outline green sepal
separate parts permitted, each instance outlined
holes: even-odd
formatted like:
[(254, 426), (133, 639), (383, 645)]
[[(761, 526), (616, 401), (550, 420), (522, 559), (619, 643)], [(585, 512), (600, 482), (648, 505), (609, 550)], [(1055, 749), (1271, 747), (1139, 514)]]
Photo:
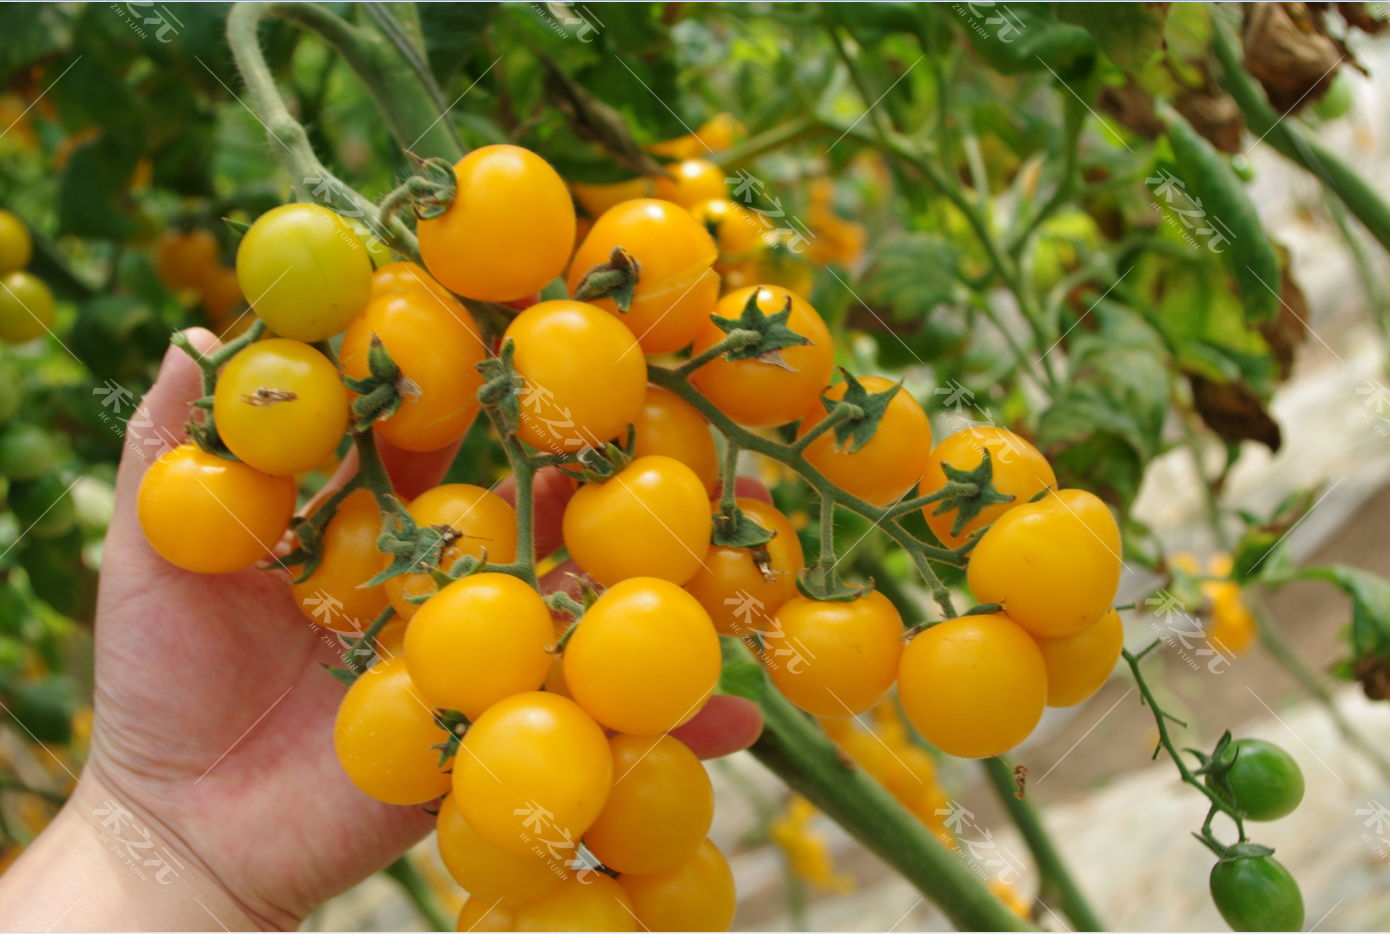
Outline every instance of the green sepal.
[(563, 591), (556, 591), (543, 598), (553, 613), (561, 612), (569, 615), (577, 621), (582, 616), (586, 609), (585, 605)]
[(568, 643), (575, 633), (581, 621), (577, 620), (567, 627), (565, 631), (556, 642), (553, 650), (549, 649), (546, 650), (552, 654), (558, 654), (562, 655)]
[(817, 563), (799, 570), (796, 580), (798, 591), (809, 599), (831, 602), (852, 602), (874, 591), (874, 583), (871, 578), (866, 584), (847, 585), (842, 583), (832, 568), (827, 570)]
[(711, 544), (724, 547), (745, 548), (757, 548), (771, 541), (776, 535), (776, 531), (768, 529), (747, 515), (735, 505), (730, 515), (715, 514), (711, 537)]
[(710, 320), (728, 335), (738, 330), (756, 332), (759, 336), (759, 340), (743, 347), (729, 350), (723, 355), (729, 360), (742, 360), (753, 359), (789, 370), (793, 369), (782, 358), (778, 351), (783, 348), (809, 345), (814, 344), (811, 340), (786, 326), (791, 313), (791, 296), (788, 296), (783, 310), (769, 315), (764, 315), (759, 308), (757, 300), (760, 290), (754, 288), (739, 318), (725, 318), (711, 313)]
[(1272, 856), (1276, 849), (1263, 845), (1247, 841), (1234, 844), (1227, 848), (1228, 856), (1221, 861), (1233, 861), (1239, 858), (1255, 858)]
[[(872, 438), (888, 406), (902, 386), (902, 380), (889, 389), (871, 395), (847, 369), (839, 367), (846, 380), (847, 385), (842, 401), (859, 408), (861, 414), (836, 423), (833, 428), (837, 448), (842, 447), (847, 440), (854, 439), (848, 453), (858, 451)], [(840, 402), (821, 395), (821, 401), (829, 415)]]
[(463, 738), (471, 724), (467, 717), (457, 710), (444, 708), (435, 708), (434, 715), (435, 723), (448, 734), (448, 739), (442, 743), (432, 745), (430, 748), (440, 750), (439, 767), (443, 766), (448, 760), (456, 755)]
[(984, 603), (975, 606), (964, 612), (961, 616), (987, 615), (999, 613), (1003, 611), (1003, 607), (999, 604), (995, 603)]
[(421, 527), (417, 525), (400, 500), (391, 496), (392, 510), (382, 510), (382, 530), (376, 542), (379, 551), (394, 558), (387, 567), (361, 586), (366, 587), (376, 586), (395, 576), (437, 567), (443, 550), (452, 540), (452, 529), (433, 525)]
[[(486, 548), (481, 557), (465, 555), (456, 560), (447, 571), (437, 567), (430, 567), (429, 574), (437, 591), (462, 578), (480, 571), (486, 563)], [(427, 601), (434, 593), (407, 595), (405, 600), (413, 605), (420, 605)]]
[(609, 441), (604, 450), (592, 449), (581, 452), (577, 460), (582, 477), (586, 482), (603, 483), (610, 479), (627, 466), (633, 459), (630, 453)]
[(351, 687), (359, 677), (358, 674), (348, 669), (340, 668), (324, 663), (320, 663), (324, 670), (347, 688)]
[(457, 195), (457, 177), (452, 164), (437, 157), (422, 159), (407, 150), (407, 154), (415, 159), (418, 169), (422, 174), (411, 176), (390, 196), (397, 206), (408, 202), (419, 220), (441, 217), (453, 204)]
[(250, 228), (250, 224), (242, 221), (238, 221), (228, 217), (221, 217), (225, 224), (229, 227), (238, 242)]
[(322, 558), (323, 544), (322, 530), (312, 519), (296, 515), (291, 521), (290, 530), (294, 533), (299, 544), (294, 550), (279, 560), (284, 567), (303, 566), (300, 574), (290, 580), (290, 584), (300, 584), (309, 578), (316, 570)]
[(374, 422), (388, 418), (395, 414), (404, 398), (408, 396), (420, 397), (420, 387), (401, 372), (377, 334), (373, 331), (368, 356), (369, 376), (359, 379), (343, 375), (343, 382), (348, 389), (359, 396), (352, 403), (353, 431), (361, 431)]
[[(1012, 494), (1001, 494), (992, 484), (992, 458), (986, 446), (980, 464), (972, 470), (961, 470), (942, 460), (941, 466), (948, 479), (948, 486), (953, 483), (957, 485), (958, 491), (940, 501), (932, 515), (943, 515), (954, 509), (957, 513), (952, 525), (951, 534), (957, 537), (965, 525), (974, 518), (988, 505), (1012, 502), (1015, 498)], [(1035, 501), (1047, 492), (1046, 488), (1030, 502)]]
[(503, 342), (497, 355), (487, 357), (476, 365), (485, 381), (478, 391), (478, 399), (483, 406), (496, 409), (499, 426), (507, 436), (515, 435), (520, 419), (521, 394), (525, 391), (525, 381), (514, 368), (515, 343), (513, 339), (507, 337)]
[(573, 297), (577, 301), (588, 302), (607, 297), (612, 298), (620, 312), (626, 313), (630, 308), (635, 296), (635, 289), (641, 273), (641, 263), (620, 245), (614, 245), (608, 261), (591, 267), (578, 282)]
[(766, 693), (768, 681), (764, 667), (751, 657), (744, 645), (737, 637), (721, 636), (720, 640), (723, 662), (719, 678), (715, 689), (716, 693), (738, 696), (757, 702)]

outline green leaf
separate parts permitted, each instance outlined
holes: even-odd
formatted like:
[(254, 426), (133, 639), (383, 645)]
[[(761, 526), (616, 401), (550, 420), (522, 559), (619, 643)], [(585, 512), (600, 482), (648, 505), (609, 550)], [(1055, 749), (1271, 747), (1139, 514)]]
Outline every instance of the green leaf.
[(51, 675), (36, 681), (22, 681), (14, 689), (10, 715), (40, 742), (66, 744), (71, 740), (71, 720), (81, 703), (76, 684), (71, 678), (65, 675)]
[(1139, 71), (1163, 46), (1164, 16), (1147, 2), (1068, 3), (1052, 3), (1055, 16), (1059, 21), (1083, 27), (1094, 37), (1101, 50), (1112, 61), (1127, 71)]
[(767, 677), (764, 667), (750, 656), (749, 651), (739, 639), (729, 636), (720, 636), (723, 664), (716, 689), (716, 693), (736, 695), (757, 702), (767, 690)]
[(1350, 639), (1353, 656), (1359, 657), (1372, 654), (1390, 660), (1390, 581), (1367, 570), (1343, 565), (1305, 567), (1292, 575), (1292, 579), (1319, 579), (1334, 584), (1352, 599), (1353, 609)]
[[(38, 3), (0, 3), (0, 35), (4, 35), (4, 42), (0, 44), (0, 80), (7, 82), (14, 73), (43, 57), (68, 45), (73, 37), (69, 9), (56, 4)], [(60, 68), (51, 74), (54, 78), (61, 72)]]
[(1051, 68), (1065, 82), (1088, 75), (1095, 61), (1096, 42), (1088, 31), (1078, 26), (1059, 22), (1047, 3), (1009, 3), (976, 10), (967, 4), (952, 4), (949, 14), (943, 11), (943, 18), (956, 23), (981, 58), (1003, 75)]
[(135, 140), (114, 132), (108, 132), (74, 151), (62, 178), (58, 209), (60, 234), (107, 239), (128, 239), (140, 233), (140, 223), (126, 211), (121, 199), (141, 154), (141, 145)]
[(469, 61), (482, 45), (488, 25), (499, 4), (492, 2), (471, 3), (428, 3), (416, 5), (424, 38), (429, 66), (441, 88), (447, 88), (457, 75), (461, 67)]
[(960, 304), (968, 295), (958, 277), (958, 254), (954, 245), (942, 236), (924, 232), (914, 232), (889, 239), (879, 247), (874, 267), (864, 281), (861, 292), (866, 302), (885, 322), (907, 322), (927, 318), (939, 304)]
[(736, 330), (753, 331), (759, 334), (760, 338), (756, 343), (727, 351), (725, 357), (730, 360), (756, 359), (761, 362), (790, 369), (776, 351), (788, 347), (811, 345), (811, 340), (786, 326), (791, 313), (791, 295), (787, 297), (783, 310), (772, 314), (764, 314), (758, 306), (759, 289), (751, 292), (739, 318), (733, 319), (711, 314), (709, 319), (728, 335)]

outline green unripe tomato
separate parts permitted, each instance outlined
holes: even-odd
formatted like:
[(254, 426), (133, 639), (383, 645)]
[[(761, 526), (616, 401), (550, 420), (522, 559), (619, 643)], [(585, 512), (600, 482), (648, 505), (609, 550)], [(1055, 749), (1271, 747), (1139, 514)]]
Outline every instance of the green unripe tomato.
[(1219, 862), (1212, 868), (1209, 881), (1211, 895), (1224, 920), (1236, 932), (1259, 931), (1298, 931), (1302, 929), (1304, 918), (1304, 907), (1300, 889), (1288, 870), (1271, 856), (1237, 858)]
[(69, 490), (68, 485), (56, 471), (51, 471), (34, 480), (15, 483), (9, 493), (9, 504), (20, 524), (22, 529), (38, 537), (49, 538), (63, 535), (72, 528), (76, 520), (76, 506)]
[[(1291, 756), (1280, 747), (1262, 740), (1246, 738), (1231, 743), (1223, 754), (1224, 761), (1235, 761), (1225, 777), (1234, 795), (1233, 805), (1244, 813), (1247, 819), (1255, 821), (1272, 821), (1286, 816), (1296, 808), (1304, 795), (1305, 785), (1301, 770)], [(1209, 774), (1206, 779), (1207, 786), (1220, 794)]]
[(27, 480), (37, 478), (51, 467), (55, 454), (52, 442), (45, 431), (35, 425), (20, 422), (11, 424), (0, 433), (0, 473), (14, 480)]
[(1326, 121), (1335, 120), (1345, 115), (1351, 108), (1353, 102), (1351, 89), (1349, 83), (1343, 74), (1339, 72), (1322, 98), (1313, 105), (1313, 109), (1317, 116)]
[(0, 424), (6, 423), (13, 419), (18, 412), (23, 401), (24, 391), (22, 376), (12, 364), (5, 362), (0, 362)]

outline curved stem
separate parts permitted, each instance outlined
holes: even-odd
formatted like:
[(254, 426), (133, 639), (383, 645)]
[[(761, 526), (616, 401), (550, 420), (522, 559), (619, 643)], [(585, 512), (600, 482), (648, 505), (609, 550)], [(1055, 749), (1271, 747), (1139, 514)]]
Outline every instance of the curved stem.
[(406, 854), (402, 856), (381, 872), (399, 883), (419, 912), (434, 931), (453, 931), (456, 925), (442, 911), (429, 886)]

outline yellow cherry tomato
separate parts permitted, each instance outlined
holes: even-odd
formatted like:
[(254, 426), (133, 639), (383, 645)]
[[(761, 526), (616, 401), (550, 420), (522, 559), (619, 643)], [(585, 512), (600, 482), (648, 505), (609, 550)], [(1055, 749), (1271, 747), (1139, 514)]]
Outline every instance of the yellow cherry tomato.
[(258, 218), (242, 238), (236, 257), (236, 269), (241, 289), (258, 316), (275, 335), (311, 343), (328, 338), (342, 331), (368, 304), (373, 266), (365, 248), (348, 222), (329, 209), (315, 204), (295, 203), (275, 207)]
[[(714, 268), (722, 274), (756, 258), (767, 247), (762, 238), (765, 229), (758, 216), (735, 201), (722, 197), (716, 197), (699, 202), (690, 208), (692, 215), (710, 231), (715, 238), (720, 256)], [(737, 287), (753, 283), (739, 283)]]
[(403, 658), (380, 661), (357, 679), (344, 697), (335, 720), (334, 743), (341, 767), (354, 784), (367, 795), (389, 804), (408, 805), (428, 802), (450, 791), (449, 763), (439, 765), (439, 750), (430, 747), (445, 742), (448, 736), (411, 681)]
[(352, 492), (340, 503), (335, 514), (324, 529), (322, 555), (317, 568), (307, 579), (290, 587), (296, 602), (307, 617), (323, 628), (342, 633), (362, 633), (387, 606), (387, 597), (382, 585), (366, 588), (360, 587), (386, 567), (390, 559), (376, 548), (376, 542), (381, 530), (381, 515), (372, 492), (363, 488)]
[(681, 162), (666, 166), (667, 175), (655, 175), (656, 198), (674, 203), (688, 209), (701, 202), (713, 198), (722, 198), (726, 193), (725, 182), (726, 172), (707, 160), (698, 158), (690, 158)]
[(651, 874), (635, 875), (621, 874), (616, 881), (626, 892), (643, 931), (727, 931), (733, 921), (737, 900), (734, 877), (724, 856), (711, 841), (705, 839), (692, 854), (673, 867)]
[(0, 277), (0, 339), (13, 344), (23, 344), (50, 332), (53, 319), (55, 300), (47, 285), (38, 277), (22, 270)]
[(1081, 633), (1097, 621), (1111, 606), (1117, 590), (1121, 568), (1121, 536), (1108, 507), (1093, 494), (1080, 490), (1064, 490), (1046, 495), (1041, 501), (1017, 506), (1000, 517), (973, 548), (966, 574), (971, 591), (980, 602), (1001, 604), (1009, 618), (1034, 635), (1047, 638), (1059, 638)]
[(516, 931), (568, 931), (629, 932), (637, 930), (631, 902), (623, 888), (608, 875), (590, 870), (586, 878), (572, 877), (545, 898), (517, 908), (515, 914)]
[(539, 689), (550, 671), (550, 657), (546, 651), (553, 637), (550, 611), (538, 593), (517, 577), (496, 573), (475, 573), (449, 584), (423, 604), (410, 622), (405, 641), (405, 655), (412, 679), (432, 706), (457, 709), (472, 721), (494, 703), (509, 696)]
[(987, 758), (1011, 749), (1029, 735), (1041, 717), (1048, 693), (1046, 667), (1039, 649), (1027, 632), (1000, 613), (960, 617), (936, 625), (914, 638), (903, 653), (898, 678), (899, 697), (908, 718), (924, 738), (945, 753), (962, 758)]
[[(852, 437), (837, 445), (833, 428), (821, 435), (804, 450), (806, 459), (836, 485), (876, 506), (887, 506), (901, 499), (922, 477), (931, 449), (932, 440), (929, 420), (919, 404), (905, 389), (899, 386), (890, 401), (872, 437), (856, 451), (851, 451), (854, 441)], [(802, 419), (797, 436), (802, 437), (826, 416), (825, 406), (818, 401)], [(871, 396), (894, 388), (894, 382), (881, 377), (865, 376), (858, 381)], [(823, 395), (833, 402), (843, 399), (848, 383), (842, 382), (828, 388)]]
[(649, 384), (642, 410), (634, 421), (635, 435), (634, 456), (663, 455), (679, 461), (692, 469), (704, 485), (707, 492), (712, 494), (719, 482), (719, 458), (717, 449), (707, 421), (693, 406), (668, 390)]
[(220, 264), (221, 247), (216, 237), (210, 232), (200, 227), (185, 232), (167, 231), (157, 239), (154, 248), (154, 262), (157, 275), (166, 287), (175, 293), (192, 288), (201, 288), (205, 280)]
[(712, 823), (715, 801), (711, 782), (700, 760), (680, 741), (668, 735), (646, 736), (619, 734), (609, 739), (614, 761), (614, 784), (602, 813), (584, 836), (585, 844), (604, 866), (622, 873), (652, 873), (672, 867), (694, 852), (704, 839)]
[(374, 301), (384, 296), (404, 291), (428, 291), (451, 303), (456, 303), (457, 299), (422, 267), (415, 263), (407, 261), (387, 263), (373, 273), (370, 300)]
[(245, 464), (212, 455), (189, 443), (167, 452), (148, 469), (141, 481), (137, 503), (140, 524), (150, 545), (167, 561), (185, 570), (207, 574), (228, 573), (248, 567), (269, 554), (287, 529), (295, 508), (296, 494), (293, 478), (267, 475)]
[(681, 585), (695, 574), (709, 545), (712, 523), (707, 490), (692, 469), (670, 457), (653, 455), (637, 458), (605, 482), (582, 485), (566, 506), (562, 525), (565, 544), (571, 556), (585, 572), (607, 587), (633, 577), (657, 577)]
[(454, 765), (453, 786), (459, 808), (466, 821), (487, 842), (517, 856), (532, 854), (541, 841), (561, 841), (559, 852), (576, 852), (578, 842), (603, 809), (612, 783), (612, 758), (604, 731), (575, 702), (543, 691), (506, 697), (485, 711), (468, 730)]
[[(516, 515), (510, 504), (488, 490), (468, 484), (444, 484), (420, 494), (409, 505), (408, 510), (418, 526), (448, 527), (453, 539), (443, 550), (438, 567), (446, 572), (462, 556), (485, 557), (491, 564), (509, 564), (516, 559)], [(407, 597), (434, 593), (437, 587), (427, 570), (390, 577), (383, 586), (398, 615), (407, 620), (414, 616), (420, 605), (408, 602)]]
[[(811, 344), (784, 348), (777, 352), (786, 366), (754, 359), (730, 361), (720, 357), (692, 373), (691, 383), (735, 422), (752, 427), (772, 427), (798, 419), (815, 403), (830, 380), (834, 351), (830, 333), (814, 308), (796, 294), (778, 286), (751, 286), (725, 295), (714, 308), (713, 315), (734, 319), (740, 318), (751, 295), (757, 293), (757, 309), (765, 316), (781, 313), (791, 298), (791, 313), (786, 326), (810, 340)], [(697, 333), (692, 351), (696, 356), (728, 336), (708, 319)]]
[(494, 846), (477, 834), (462, 817), (453, 794), (444, 798), (437, 816), (436, 829), (440, 855), (445, 866), (456, 882), (484, 907), (491, 903), (512, 906), (545, 897), (562, 883), (562, 875), (555, 870), (564, 868), (548, 858), (542, 846), (542, 854), (517, 855)]
[(32, 255), (32, 240), (27, 227), (17, 216), (8, 211), (0, 210), (0, 276), (6, 276), (11, 273), (23, 269), (27, 266)]
[(651, 197), (654, 189), (653, 179), (645, 176), (639, 176), (622, 182), (602, 184), (570, 183), (570, 187), (576, 199), (591, 219), (596, 219), (618, 204), (635, 199)]
[(1070, 707), (1087, 700), (1108, 680), (1120, 656), (1124, 640), (1123, 626), (1116, 611), (1111, 609), (1089, 628), (1078, 634), (1060, 639), (1034, 638), (1046, 665), (1048, 686), (1047, 705), (1054, 707)]
[(368, 356), (373, 336), (379, 338), (404, 377), (412, 382), (397, 411), (389, 418), (374, 423), (374, 430), (396, 446), (411, 451), (430, 451), (444, 446), (465, 434), (479, 411), (477, 392), (483, 381), (475, 367), (486, 355), (486, 349), (473, 318), (463, 306), (425, 290), (394, 292), (372, 302), (347, 330), (339, 353), (343, 373), (359, 380), (370, 375)]
[(609, 588), (589, 609), (564, 650), (564, 677), (575, 702), (604, 726), (622, 732), (648, 736), (665, 732), (695, 716), (717, 683), (722, 662), (719, 640), (708, 615), (692, 596), (668, 581), (651, 578), (630, 578)]
[(456, 932), (510, 932), (515, 930), (515, 908), (498, 902), (490, 903), (483, 898), (470, 895), (466, 898), (456, 923)]
[(554, 453), (572, 453), (588, 447), (601, 448), (607, 441), (620, 437), (641, 412), (646, 393), (646, 363), (633, 335), (615, 318), (593, 305), (569, 300), (554, 300), (535, 304), (517, 316), (503, 334), (515, 342), (514, 366), (525, 382), (525, 393), (521, 396), (517, 438), (539, 450)]
[(567, 277), (568, 290), (573, 295), (581, 279), (596, 265), (608, 263), (613, 249), (619, 245), (641, 264), (633, 300), (627, 312), (620, 312), (611, 297), (596, 300), (593, 304), (618, 317), (637, 339), (644, 353), (672, 352), (688, 345), (717, 301), (720, 278), (711, 269), (718, 252), (708, 231), (682, 207), (659, 199), (641, 199), (624, 202), (599, 217), (575, 255)]
[(263, 472), (278, 475), (289, 475), (313, 469), (336, 450), (348, 425), (348, 394), (336, 367), (318, 350), (301, 342), (277, 338), (253, 343), (236, 354), (221, 372), (215, 392), (213, 414), (220, 437), (240, 460)]
[(726, 112), (722, 112), (713, 116), (699, 127), (695, 134), (704, 147), (708, 147), (708, 151), (720, 152), (731, 148), (747, 136), (747, 130), (743, 123), (731, 114)]
[(418, 221), (417, 230), (422, 261), (439, 282), (460, 295), (484, 301), (508, 302), (540, 291), (564, 270), (574, 242), (575, 214), (570, 194), (554, 169), (538, 155), (520, 147), (505, 144), (484, 146), (469, 153), (454, 166), (458, 187), (454, 203), (439, 217)]
[[(711, 545), (700, 567), (685, 586), (709, 614), (720, 635), (745, 636), (768, 628), (780, 607), (797, 595), (796, 574), (804, 565), (803, 551), (799, 537), (787, 518), (769, 503), (749, 498), (739, 498), (735, 501), (745, 515), (776, 534), (770, 541), (755, 549)], [(711, 506), (718, 511), (718, 502)]]
[(875, 591), (850, 602), (817, 601), (798, 596), (784, 603), (764, 638), (764, 656), (772, 681), (793, 704), (811, 713), (826, 717), (850, 717), (867, 711), (886, 694), (898, 672), (904, 629), (899, 613), (887, 598)]
[(1044, 488), (1057, 489), (1057, 482), (1051, 465), (1033, 445), (1007, 429), (991, 426), (968, 428), (947, 436), (932, 451), (926, 462), (926, 470), (918, 489), (919, 495), (929, 495), (943, 488), (948, 479), (942, 467), (943, 463), (962, 471), (974, 470), (982, 462), (985, 450), (989, 451), (992, 467), (992, 482), (998, 492), (1015, 497), (1012, 502), (989, 504), (964, 525), (959, 535), (952, 535), (950, 531), (957, 515), (955, 509), (936, 516), (937, 503), (923, 508), (927, 523), (939, 540), (949, 548), (957, 548), (964, 544), (972, 533), (992, 523), (1013, 507), (1025, 504)]

